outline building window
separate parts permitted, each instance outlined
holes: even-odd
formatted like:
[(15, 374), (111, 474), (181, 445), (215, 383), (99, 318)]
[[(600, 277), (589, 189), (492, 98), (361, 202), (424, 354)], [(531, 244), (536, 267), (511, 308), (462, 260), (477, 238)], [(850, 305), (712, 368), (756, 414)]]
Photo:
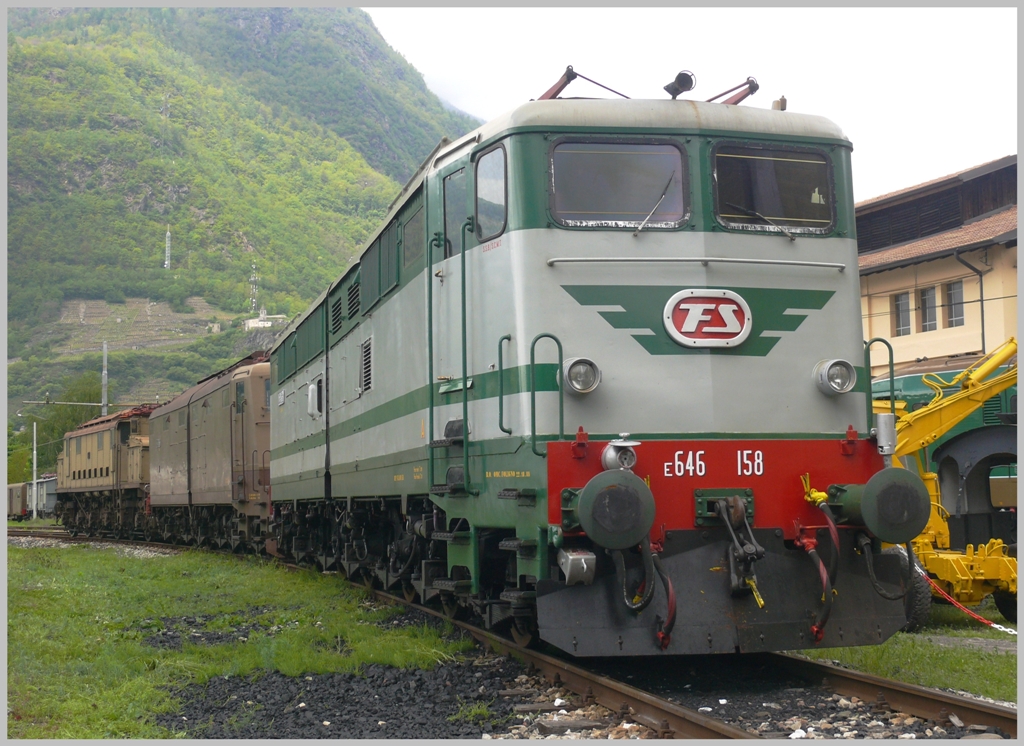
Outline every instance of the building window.
[(919, 290), (919, 303), (918, 307), (920, 330), (922, 332), (935, 331), (937, 326), (936, 290), (933, 286), (929, 288), (923, 288)]
[(892, 295), (892, 301), (893, 305), (892, 312), (892, 332), (893, 336), (903, 336), (911, 334), (910, 311), (910, 294), (907, 292)]
[(963, 299), (963, 282), (961, 280), (945, 284), (944, 325), (948, 328), (963, 326), (964, 322)]

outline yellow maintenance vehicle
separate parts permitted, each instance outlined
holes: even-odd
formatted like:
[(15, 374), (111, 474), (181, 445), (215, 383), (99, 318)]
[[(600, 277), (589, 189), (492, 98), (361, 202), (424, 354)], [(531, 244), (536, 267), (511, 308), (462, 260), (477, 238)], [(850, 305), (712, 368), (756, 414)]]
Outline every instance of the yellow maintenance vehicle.
[[(918, 561), (936, 585), (950, 597), (964, 606), (975, 606), (991, 594), (999, 611), (1009, 621), (1016, 622), (1017, 562), (1015, 538), (1012, 546), (997, 538), (990, 538), (986, 543), (966, 544), (963, 550), (950, 548), (950, 510), (944, 506), (943, 486), (947, 505), (952, 501), (959, 507), (967, 497), (962, 494), (967, 487), (962, 476), (958, 484), (955, 468), (951, 478), (942, 478), (929, 468), (928, 448), (995, 396), (1015, 385), (1017, 381), (1017, 342), (1013, 337), (947, 382), (932, 372), (921, 375), (921, 382), (934, 392), (931, 401), (914, 409), (893, 396), (873, 401), (874, 414), (895, 416), (895, 441), (893, 465), (910, 469), (913, 461), (931, 496), (931, 514), (925, 529), (911, 542)], [(1012, 477), (984, 497), (988, 509), (1011, 515), (1015, 533), (1016, 527), (1015, 402), (1014, 395)], [(912, 610), (908, 629), (914, 629), (926, 621), (931, 596), (922, 594), (925, 603)], [(986, 468), (983, 489), (988, 493), (988, 472)], [(974, 491), (982, 491), (976, 481)]]

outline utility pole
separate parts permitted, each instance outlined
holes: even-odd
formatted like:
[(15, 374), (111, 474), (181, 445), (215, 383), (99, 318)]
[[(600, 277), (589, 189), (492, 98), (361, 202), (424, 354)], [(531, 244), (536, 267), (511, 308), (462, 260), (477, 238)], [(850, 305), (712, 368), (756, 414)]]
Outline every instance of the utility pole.
[(256, 270), (256, 264), (251, 264), (252, 272), (250, 279), (251, 292), (250, 295), (250, 305), (252, 313), (256, 313), (257, 308), (258, 286), (258, 278)]
[(101, 416), (106, 416), (108, 412), (108, 375), (107, 360), (108, 350), (107, 341), (103, 341), (103, 357), (102, 380)]
[(32, 501), (33, 509), (33, 519), (38, 518), (38, 492), (37, 469), (37, 422), (33, 419), (33, 497)]

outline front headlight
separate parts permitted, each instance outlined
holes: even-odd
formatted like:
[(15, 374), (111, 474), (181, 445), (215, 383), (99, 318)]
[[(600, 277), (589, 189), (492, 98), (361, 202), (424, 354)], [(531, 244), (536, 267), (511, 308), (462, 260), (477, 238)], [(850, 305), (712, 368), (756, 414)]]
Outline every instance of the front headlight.
[(856, 384), (856, 371), (852, 364), (844, 360), (836, 359), (819, 362), (815, 367), (813, 376), (817, 386), (822, 393), (828, 396), (834, 396), (847, 393), (853, 389)]
[(563, 365), (563, 379), (568, 385), (567, 389), (573, 393), (584, 394), (589, 393), (597, 387), (601, 379), (600, 370), (592, 360), (583, 357), (566, 360)]

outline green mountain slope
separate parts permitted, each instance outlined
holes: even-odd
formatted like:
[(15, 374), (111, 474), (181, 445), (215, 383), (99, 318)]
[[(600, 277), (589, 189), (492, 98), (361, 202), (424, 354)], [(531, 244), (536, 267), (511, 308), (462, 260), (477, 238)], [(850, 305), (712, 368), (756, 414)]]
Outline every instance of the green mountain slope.
[[(142, 297), (168, 301), (182, 312), (188, 296), (201, 296), (225, 311), (243, 312), (248, 304), (250, 264), (258, 265), (261, 303), (272, 313), (296, 313), (341, 271), (381, 217), (402, 181), (443, 134), (454, 137), (476, 125), (472, 119), (445, 110), (412, 68), (385, 44), (366, 15), (355, 9), (111, 9), (8, 10), (8, 356), (48, 355), (32, 342), (39, 324), (53, 319), (66, 299)], [(163, 270), (164, 239), (168, 226), (172, 236), (172, 268)]]

